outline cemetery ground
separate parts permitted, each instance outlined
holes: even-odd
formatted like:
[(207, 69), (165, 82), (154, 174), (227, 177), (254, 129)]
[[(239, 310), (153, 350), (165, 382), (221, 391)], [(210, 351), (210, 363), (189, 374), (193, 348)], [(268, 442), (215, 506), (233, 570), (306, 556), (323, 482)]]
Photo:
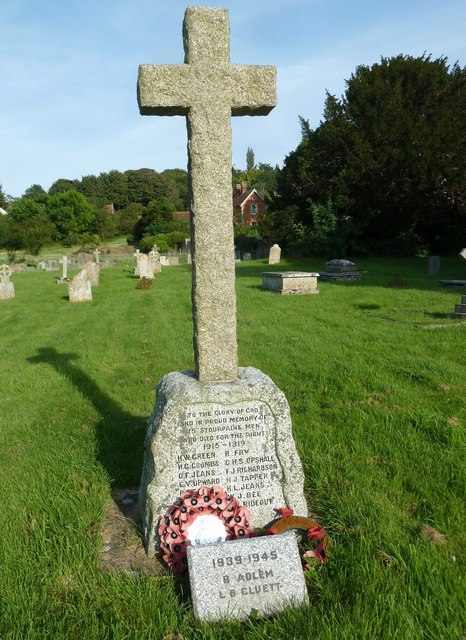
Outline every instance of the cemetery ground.
[[(111, 491), (139, 486), (146, 421), (153, 409), (156, 383), (166, 372), (193, 368), (190, 266), (166, 267), (148, 290), (135, 289), (134, 258), (114, 269), (103, 270), (91, 302), (69, 304), (65, 285), (57, 285), (54, 272), (31, 271), (13, 274), (16, 298), (0, 302), (0, 327), (2, 346), (0, 425), (1, 546), (0, 555), (0, 637), (4, 640), (80, 639), (150, 640), (305, 638), (322, 639), (464, 639), (464, 583), (465, 545), (464, 494), (465, 368), (466, 322), (448, 317), (459, 300), (460, 291), (438, 287), (438, 278), (465, 278), (460, 258), (443, 258), (439, 275), (426, 276), (426, 259), (358, 260), (363, 276), (357, 283), (319, 283), (320, 295), (282, 296), (260, 289), (262, 271), (278, 269), (261, 260), (237, 264), (239, 365), (257, 367), (271, 377), (289, 400), (293, 422), (293, 435), (306, 473), (306, 495), (313, 515), (330, 534), (329, 562), (306, 571), (310, 607), (284, 612), (272, 618), (210, 624), (198, 622), (193, 615), (187, 583), (154, 563), (154, 570), (108, 571), (101, 565), (104, 515), (112, 508)], [(325, 260), (281, 261), (280, 270), (319, 271)], [(130, 523), (126, 530), (128, 548), (138, 546), (138, 525)]]

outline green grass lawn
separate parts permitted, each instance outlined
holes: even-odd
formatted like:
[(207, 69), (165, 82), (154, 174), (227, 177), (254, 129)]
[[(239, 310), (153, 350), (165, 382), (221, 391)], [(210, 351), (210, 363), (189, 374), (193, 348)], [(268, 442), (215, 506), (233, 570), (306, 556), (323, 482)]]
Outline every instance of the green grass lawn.
[[(426, 259), (358, 260), (365, 273), (359, 283), (320, 283), (320, 295), (288, 297), (260, 290), (262, 270), (278, 270), (261, 260), (237, 264), (239, 365), (257, 367), (270, 376), (289, 399), (294, 433), (306, 476), (305, 490), (311, 508), (333, 541), (328, 563), (305, 573), (311, 605), (303, 609), (286, 611), (270, 619), (205, 625), (194, 620), (187, 585), (167, 572), (159, 577), (103, 572), (99, 565), (100, 531), (111, 488), (138, 486), (141, 469), (146, 421), (153, 409), (156, 383), (166, 373), (193, 367), (189, 266), (164, 268), (149, 290), (136, 290), (131, 265), (103, 271), (91, 303), (69, 304), (65, 285), (56, 285), (57, 273), (33, 271), (12, 275), (17, 297), (0, 302), (1, 367), (0, 440), (1, 532), (0, 563), (0, 640), (53, 639), (99, 640), (282, 639), (460, 639), (465, 637), (465, 527), (464, 510), (466, 390), (466, 322), (448, 318), (462, 292), (438, 287), (439, 278), (466, 278), (466, 264), (457, 258), (443, 259), (439, 276), (426, 276)], [(319, 271), (324, 261), (282, 261), (281, 270)], [(396, 274), (407, 282), (403, 289), (386, 286)]]

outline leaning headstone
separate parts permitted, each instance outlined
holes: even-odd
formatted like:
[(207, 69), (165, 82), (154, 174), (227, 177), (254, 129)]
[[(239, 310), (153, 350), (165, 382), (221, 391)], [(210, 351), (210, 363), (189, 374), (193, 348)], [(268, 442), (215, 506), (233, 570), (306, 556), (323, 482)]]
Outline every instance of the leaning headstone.
[(144, 278), (153, 279), (154, 275), (151, 263), (148, 254), (140, 253), (137, 257), (137, 265), (136, 270), (140, 278)]
[(186, 10), (184, 23), (185, 65), (141, 65), (139, 69), (138, 98), (141, 113), (147, 115), (185, 115), (187, 119), (191, 196), (191, 212), (193, 263), (192, 294), (196, 373), (169, 373), (158, 383), (156, 407), (149, 421), (140, 491), (144, 536), (147, 552), (152, 555), (158, 548), (158, 526), (161, 516), (185, 488), (195, 489), (203, 485), (218, 485), (237, 496), (250, 511), (253, 526), (260, 529), (275, 519), (275, 508), (288, 507), (300, 515), (307, 515), (307, 508), (303, 491), (304, 475), (291, 433), (290, 411), (285, 396), (264, 373), (252, 368), (237, 368), (235, 270), (232, 215), (231, 152), (231, 115), (265, 115), (276, 105), (275, 68), (230, 64), (228, 11), (224, 9), (191, 6)]
[(270, 248), (268, 264), (272, 265), (274, 264), (278, 264), (280, 263), (281, 255), (281, 249), (279, 245), (275, 244)]
[(8, 299), (15, 297), (15, 292), (13, 283), (9, 279), (12, 272), (10, 266), (6, 264), (2, 264), (0, 267), (0, 300)]
[(83, 269), (76, 275), (68, 285), (68, 289), (69, 299), (72, 302), (78, 302), (92, 300), (92, 295), (91, 284), (87, 277), (86, 271)]
[(277, 612), (290, 605), (299, 606), (307, 603), (308, 599), (299, 550), (294, 534), (289, 532), (278, 536), (270, 536), (224, 542), (214, 544), (189, 546), (187, 551), (190, 581), (194, 612), (197, 617), (203, 620), (213, 621), (225, 618), (245, 618), (254, 611), (260, 614), (269, 615)]
[(96, 286), (99, 284), (100, 274), (100, 264), (92, 262), (87, 262), (84, 267), (83, 270), (85, 273), (88, 280), (92, 286)]

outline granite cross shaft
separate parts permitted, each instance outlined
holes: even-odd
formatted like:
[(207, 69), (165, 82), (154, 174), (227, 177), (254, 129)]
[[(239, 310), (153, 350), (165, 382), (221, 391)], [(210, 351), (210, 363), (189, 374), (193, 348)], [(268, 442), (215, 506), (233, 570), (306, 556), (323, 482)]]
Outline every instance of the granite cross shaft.
[(270, 66), (230, 65), (230, 46), (228, 12), (224, 9), (201, 7), (190, 7), (186, 10), (183, 27), (185, 63), (180, 65), (140, 65), (138, 80), (138, 101), (141, 115), (181, 115), (187, 117), (189, 170), (191, 202), (191, 237), (193, 256), (192, 294), (196, 375), (200, 381), (232, 381), (237, 379), (236, 308), (233, 227), (231, 116), (252, 115), (266, 115), (276, 105), (276, 69)]

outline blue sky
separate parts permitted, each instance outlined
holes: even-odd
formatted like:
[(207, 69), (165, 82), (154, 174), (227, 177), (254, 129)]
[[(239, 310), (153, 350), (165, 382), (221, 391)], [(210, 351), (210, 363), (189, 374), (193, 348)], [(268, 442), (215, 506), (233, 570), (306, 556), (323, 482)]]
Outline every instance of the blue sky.
[(183, 63), (181, 28), (185, 9), (190, 4), (226, 7), (229, 11), (231, 34), (231, 62), (245, 64), (269, 64), (277, 66), (278, 105), (266, 118), (233, 118), (233, 165), (244, 169), (247, 147), (254, 149), (255, 161), (281, 165), (286, 155), (300, 142), (299, 114), (317, 126), (322, 116), (326, 89), (339, 97), (345, 90), (345, 81), (359, 64), (369, 65), (396, 54), (447, 56), (449, 63), (466, 64), (466, 3), (462, 0), (411, 0), (382, 2), (371, 0), (228, 0), (219, 3), (151, 0), (2, 0), (2, 26), (0, 44), (0, 183), (7, 194), (19, 196), (34, 183), (48, 189), (57, 178), (75, 178), (107, 171), (149, 167), (158, 171), (187, 165), (185, 118), (140, 117), (136, 97), (137, 68), (140, 63)]

